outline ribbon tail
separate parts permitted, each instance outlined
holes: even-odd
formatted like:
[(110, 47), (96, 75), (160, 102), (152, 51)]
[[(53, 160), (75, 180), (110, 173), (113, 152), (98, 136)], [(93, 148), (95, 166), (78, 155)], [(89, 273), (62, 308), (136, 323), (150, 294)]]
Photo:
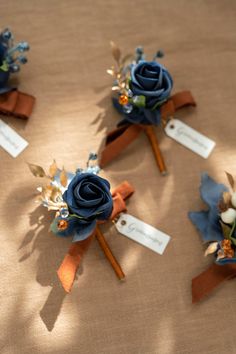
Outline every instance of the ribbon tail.
[(35, 98), (32, 96), (22, 92), (20, 92), (17, 90), (13, 90), (11, 91), (0, 95), (0, 113), (7, 115), (11, 115), (16, 117), (18, 118), (27, 119), (31, 115), (35, 101)]
[(187, 91), (182, 91), (175, 94), (170, 98), (174, 101), (173, 102), (175, 107), (175, 110), (177, 110), (187, 106), (196, 106), (196, 103), (191, 93), (192, 92), (185, 90)]
[(19, 118), (25, 119), (29, 118), (33, 110), (33, 109), (35, 102), (35, 97), (34, 97), (31, 95), (21, 92), (18, 91), (18, 96), (16, 104), (13, 111), (13, 115)]
[(135, 190), (133, 186), (128, 182), (127, 181), (123, 181), (123, 182), (111, 191), (113, 197), (114, 196), (117, 194), (117, 193), (121, 195), (124, 200), (125, 200), (131, 196), (134, 192)]
[(92, 234), (91, 236), (84, 240), (72, 244), (57, 272), (59, 278), (63, 287), (66, 292), (70, 292), (76, 275), (77, 270), (81, 262), (81, 260), (83, 256), (88, 249), (92, 240)]
[(109, 133), (106, 140), (106, 145), (101, 154), (101, 157), (99, 165), (102, 167), (106, 165), (119, 155), (126, 147), (136, 139), (143, 129), (140, 125), (132, 125), (128, 126), (123, 126), (116, 129)]
[(196, 277), (192, 279), (192, 303), (196, 303), (209, 294), (219, 285), (224, 281), (233, 277), (236, 275), (236, 265), (226, 265), (222, 266), (215, 264), (213, 264), (206, 270), (200, 274)]
[(169, 116), (171, 116), (178, 110), (184, 107), (191, 106), (196, 106), (196, 103), (190, 91), (181, 91), (171, 96), (169, 100), (161, 106), (161, 115), (163, 119), (165, 119)]

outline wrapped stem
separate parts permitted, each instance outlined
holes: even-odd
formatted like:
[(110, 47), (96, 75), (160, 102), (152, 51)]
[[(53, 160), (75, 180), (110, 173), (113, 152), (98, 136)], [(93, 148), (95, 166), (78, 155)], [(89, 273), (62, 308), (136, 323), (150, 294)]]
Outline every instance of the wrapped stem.
[(152, 147), (155, 158), (160, 172), (163, 176), (167, 174), (167, 170), (165, 164), (164, 159), (163, 157), (160, 149), (158, 143), (154, 129), (155, 128), (151, 125), (149, 125), (145, 127), (145, 132), (149, 140)]
[(96, 228), (96, 237), (105, 255), (110, 263), (116, 274), (119, 279), (122, 280), (125, 278), (125, 274), (123, 272), (121, 267), (116, 259), (113, 254), (107, 242), (98, 226)]

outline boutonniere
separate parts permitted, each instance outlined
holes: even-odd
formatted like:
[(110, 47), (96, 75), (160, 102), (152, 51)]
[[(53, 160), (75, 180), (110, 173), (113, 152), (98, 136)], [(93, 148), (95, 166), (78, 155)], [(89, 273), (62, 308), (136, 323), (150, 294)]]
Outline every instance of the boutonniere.
[(149, 139), (161, 174), (165, 175), (167, 171), (163, 157), (159, 147), (154, 128), (162, 123), (165, 126), (169, 118), (173, 116), (176, 111), (185, 106), (195, 106), (196, 104), (189, 90), (172, 95), (173, 79), (169, 71), (159, 60), (163, 55), (163, 51), (158, 51), (151, 61), (147, 61), (142, 48), (138, 47), (134, 55), (127, 55), (122, 57), (120, 49), (111, 41), (113, 59), (115, 59), (115, 65), (106, 71), (113, 77), (114, 81), (112, 88), (114, 94), (112, 98), (113, 104), (116, 109), (122, 116), (122, 120), (118, 123), (118, 127), (107, 135), (105, 146), (102, 152), (100, 164), (103, 168), (106, 165), (122, 152), (129, 144), (137, 138), (143, 130)]
[(122, 183), (117, 187), (110, 191), (110, 183), (105, 179), (98, 175), (100, 169), (96, 163), (97, 157), (94, 153), (90, 155), (85, 169), (78, 168), (75, 173), (67, 172), (64, 168), (60, 170), (54, 160), (50, 167), (47, 174), (42, 167), (34, 164), (29, 164), (29, 167), (34, 176), (43, 178), (46, 183), (38, 188), (39, 194), (38, 199), (43, 206), (50, 210), (55, 211), (55, 216), (51, 224), (50, 228), (53, 233), (60, 237), (71, 237), (72, 244), (57, 272), (60, 280), (66, 292), (70, 291), (72, 287), (78, 267), (84, 254), (95, 236), (119, 279), (123, 279), (125, 276), (118, 262), (114, 256), (99, 226), (99, 225), (115, 219), (120, 213), (126, 211), (126, 205), (125, 200), (133, 194), (134, 190), (132, 186), (126, 181)]
[(35, 99), (33, 96), (21, 92), (17, 90), (17, 88), (10, 86), (9, 81), (11, 75), (20, 71), (20, 66), (27, 63), (27, 58), (24, 53), (30, 49), (28, 42), (23, 41), (16, 44), (14, 42), (14, 38), (12, 32), (8, 29), (4, 29), (0, 34), (0, 113), (8, 115), (12, 115), (24, 119), (29, 117), (32, 111), (34, 105)]
[(221, 284), (224, 280), (232, 278), (236, 276), (236, 195), (234, 178), (231, 174), (226, 173), (230, 186), (231, 190), (223, 184), (219, 184), (206, 174), (202, 175), (200, 190), (202, 200), (207, 204), (208, 210), (196, 212), (190, 212), (189, 217), (200, 233), (203, 240), (207, 245), (205, 252), (205, 256), (214, 255), (214, 263), (205, 271), (192, 280), (192, 299), (194, 303), (199, 301), (205, 296), (211, 293), (215, 287)]

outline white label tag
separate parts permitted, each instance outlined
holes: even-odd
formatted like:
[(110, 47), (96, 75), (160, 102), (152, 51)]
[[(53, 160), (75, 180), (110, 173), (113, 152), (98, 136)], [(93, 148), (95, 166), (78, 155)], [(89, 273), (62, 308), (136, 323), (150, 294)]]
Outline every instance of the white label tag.
[(166, 124), (165, 131), (167, 135), (194, 152), (198, 154), (204, 158), (208, 158), (210, 154), (215, 146), (215, 142), (190, 127), (181, 121), (177, 119), (172, 119)]
[(16, 157), (28, 146), (28, 142), (25, 140), (19, 135), (10, 127), (4, 122), (0, 119), (0, 146), (8, 152), (11, 156)]
[(170, 240), (170, 236), (164, 233), (134, 217), (130, 215), (125, 213), (121, 213), (118, 220), (115, 224), (117, 229), (121, 234), (126, 236), (131, 239), (162, 255), (167, 245)]

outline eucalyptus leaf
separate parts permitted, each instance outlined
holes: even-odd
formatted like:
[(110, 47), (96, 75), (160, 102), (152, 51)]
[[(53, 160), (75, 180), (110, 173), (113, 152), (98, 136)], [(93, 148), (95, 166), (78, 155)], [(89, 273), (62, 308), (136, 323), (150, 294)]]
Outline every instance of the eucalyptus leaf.
[(221, 226), (224, 237), (224, 238), (228, 239), (230, 238), (231, 228), (229, 226), (225, 224), (221, 221), (220, 222)]
[(236, 246), (236, 239), (231, 237), (230, 239), (234, 246)]
[(132, 102), (135, 106), (140, 107), (145, 107), (146, 105), (146, 97), (142, 95), (138, 95), (140, 96), (134, 96), (131, 100), (131, 104)]

